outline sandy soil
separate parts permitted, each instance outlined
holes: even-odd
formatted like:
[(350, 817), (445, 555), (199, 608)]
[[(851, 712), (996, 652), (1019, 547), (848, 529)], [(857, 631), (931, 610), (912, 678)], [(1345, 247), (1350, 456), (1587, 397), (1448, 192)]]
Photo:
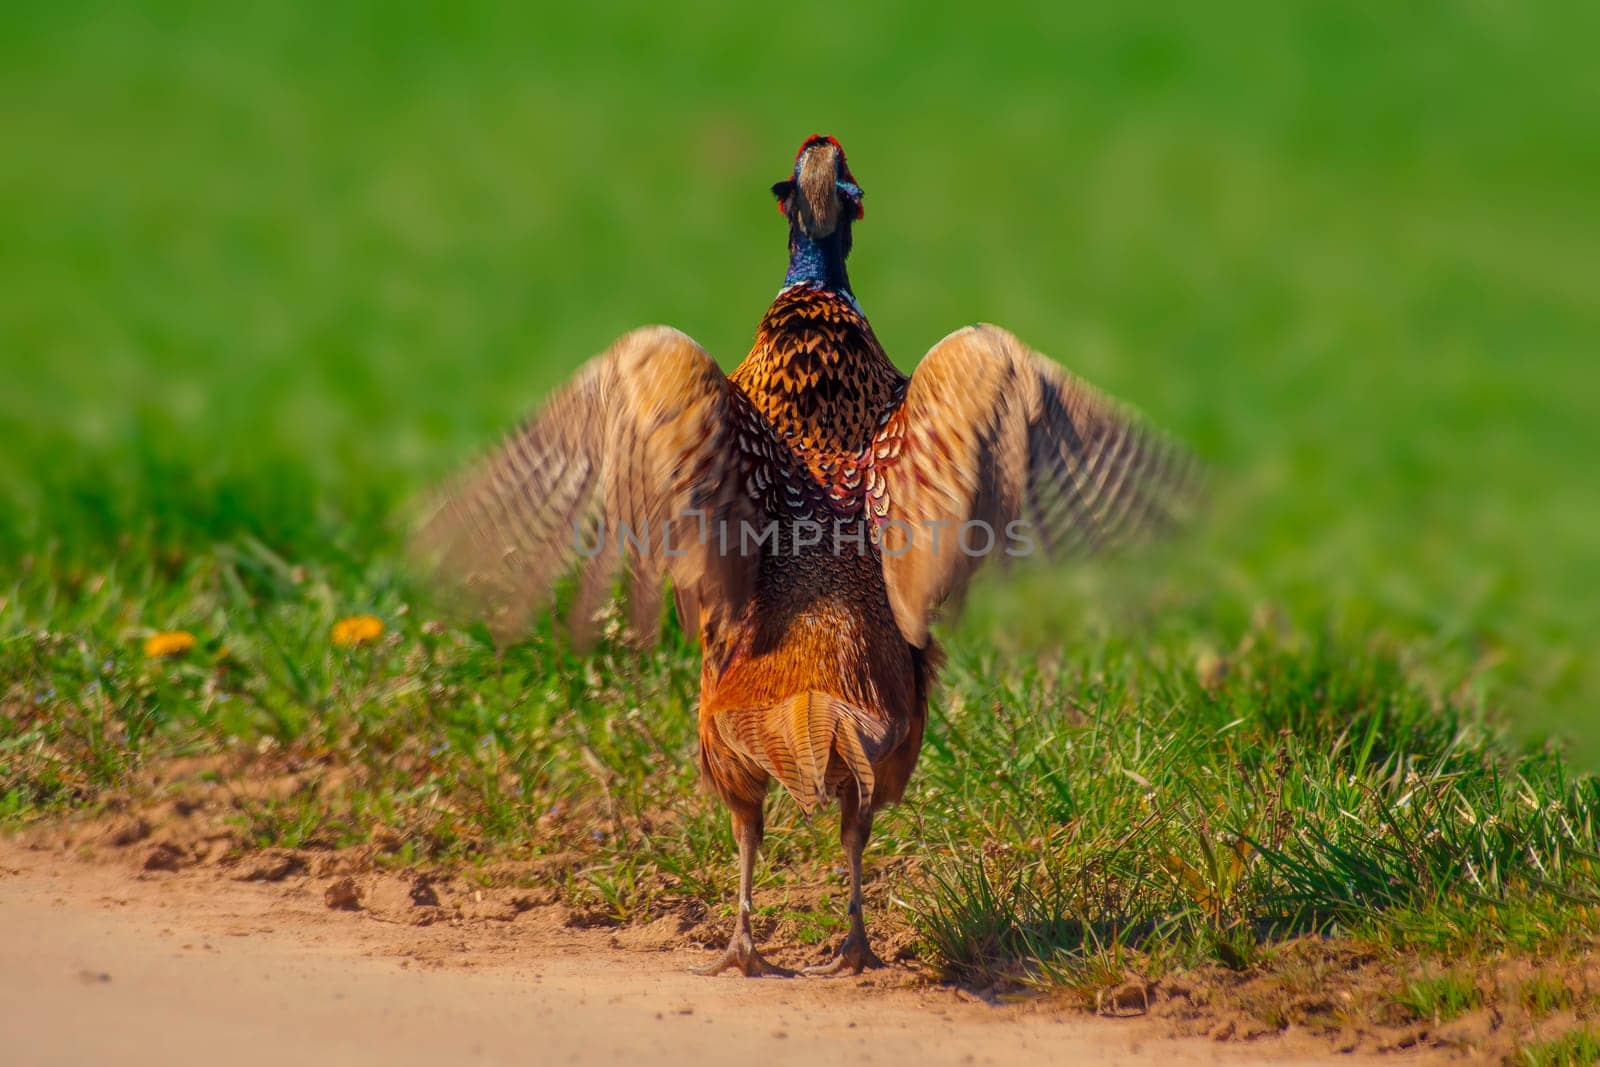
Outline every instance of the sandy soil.
[(854, 979), (706, 979), (685, 973), (704, 954), (644, 928), (622, 935), (570, 927), (561, 909), (492, 895), (442, 909), (425, 883), (363, 884), (359, 911), (337, 909), (339, 879), (277, 870), (270, 861), (223, 877), (195, 871), (164, 872), (82, 860), (0, 839), (0, 1059), (12, 1067), (46, 1064), (323, 1063), (612, 1063), (778, 1064), (848, 1057), (857, 1062), (934, 1064), (1334, 1062), (1325, 1052), (1278, 1039), (1245, 1045), (1168, 1037), (1161, 1022), (1145, 1018), (1106, 1019), (1046, 1006), (991, 1005), (897, 967)]

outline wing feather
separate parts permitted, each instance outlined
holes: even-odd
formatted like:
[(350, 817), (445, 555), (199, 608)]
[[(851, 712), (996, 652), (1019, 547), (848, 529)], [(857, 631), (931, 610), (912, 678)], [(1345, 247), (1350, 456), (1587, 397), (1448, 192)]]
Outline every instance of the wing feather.
[[(929, 625), (940, 605), (959, 596), (986, 557), (1007, 557), (1013, 526), (1048, 556), (1095, 553), (1185, 521), (1198, 506), (1200, 470), (1189, 454), (1114, 401), (996, 327), (981, 325), (952, 333), (929, 352), (913, 375), (902, 403), (882, 431), (874, 451), (883, 472), (875, 512), (901, 529), (884, 543), (903, 550), (882, 553), (889, 598), (903, 636), (919, 648), (927, 643)], [(960, 536), (966, 524), (983, 524), (970, 539)]]
[(417, 534), (415, 546), (445, 580), (471, 593), (501, 639), (517, 633), (549, 603), (558, 580), (576, 565), (581, 573), (571, 624), (581, 640), (588, 635), (595, 611), (610, 596), (619, 571), (625, 571), (634, 630), (644, 640), (656, 633), (663, 584), (669, 576), (691, 616), (683, 622), (698, 640), (702, 612), (720, 617), (743, 606), (754, 578), (755, 556), (701, 534), (700, 528), (755, 519), (757, 507), (744, 486), (748, 459), (739, 446), (740, 431), (751, 433), (750, 420), (758, 418), (708, 354), (686, 335), (665, 326), (632, 331), (586, 365), (490, 457), (451, 485)]

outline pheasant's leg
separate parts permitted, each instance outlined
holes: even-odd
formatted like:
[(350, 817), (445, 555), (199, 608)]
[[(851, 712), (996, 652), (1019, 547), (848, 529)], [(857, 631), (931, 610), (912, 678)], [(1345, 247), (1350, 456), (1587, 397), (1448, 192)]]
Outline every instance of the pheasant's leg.
[(805, 973), (812, 975), (860, 974), (864, 969), (886, 966), (872, 950), (866, 935), (862, 911), (862, 855), (870, 834), (873, 815), (870, 808), (862, 809), (854, 789), (847, 785), (841, 796), (841, 843), (847, 855), (849, 865), (850, 893), (848, 908), (849, 929), (837, 955), (829, 963), (805, 968)]
[(734, 930), (725, 952), (715, 963), (694, 969), (695, 974), (716, 975), (729, 968), (738, 968), (747, 978), (769, 975), (792, 976), (793, 972), (768, 963), (756, 950), (751, 930), (751, 914), (753, 909), (752, 890), (756, 854), (763, 836), (763, 816), (761, 803), (757, 802), (753, 807), (731, 805), (733, 832), (739, 848), (740, 880), (738, 911)]

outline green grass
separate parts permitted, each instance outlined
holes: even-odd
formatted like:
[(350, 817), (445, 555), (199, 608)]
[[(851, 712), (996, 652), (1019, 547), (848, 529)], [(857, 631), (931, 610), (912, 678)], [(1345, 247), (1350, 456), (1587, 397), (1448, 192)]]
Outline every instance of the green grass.
[(1233, 663), (1228, 678), (1208, 691), (1183, 664), (1160, 664), (1127, 649), (1048, 672), (1021, 671), (1019, 688), (990, 689), (994, 703), (948, 707), (924, 775), (931, 796), (917, 816), (954, 845), (986, 834), (1003, 842), (981, 859), (935, 865), (920, 919), (952, 978), (983, 984), (1005, 977), (1055, 984), (1058, 969), (1111, 942), (1168, 951), (1184, 945), (1190, 963), (1210, 958), (1238, 968), (1252, 964), (1258, 942), (1297, 934), (1343, 932), (1414, 950), (1461, 952), (1489, 945), (1532, 949), (1557, 943), (1593, 925), (1578, 902), (1600, 901), (1595, 863), (1600, 792), (1594, 779), (1572, 777), (1549, 755), (1510, 756), (1463, 710), (1433, 700), (1405, 681), (1395, 660), (1383, 652), (1262, 634)]
[(1394, 1001), (1417, 1019), (1445, 1022), (1456, 1018), (1481, 1005), (1483, 1001), (1482, 993), (1471, 976), (1457, 973), (1447, 973), (1442, 975), (1415, 978), (1407, 983)]
[(1582, 1028), (1548, 1041), (1530, 1044), (1521, 1049), (1515, 1062), (1524, 1067), (1586, 1067), (1600, 1061), (1600, 1039), (1592, 1029)]
[(1572, 1007), (1574, 1000), (1573, 991), (1561, 980), (1545, 975), (1538, 975), (1521, 983), (1517, 990), (1517, 1002), (1533, 1019), (1540, 1019), (1560, 1010)]
[[(914, 6), (817, 10), (794, 22), (703, 5), (533, 12), (406, 3), (217, 11), (163, 3), (11, 6), (0, 54), (0, 782), (0, 820), (12, 824), (98, 803), (178, 753), (323, 767), (326, 786), (240, 804), (245, 840), (312, 847), (391, 839), (397, 862), (566, 854), (569, 897), (618, 920), (731, 897), (724, 816), (693, 785), (694, 654), (675, 633), (642, 661), (611, 645), (583, 660), (539, 633), (501, 653), (476, 629), (443, 624), (398, 551), (412, 502), (617, 334), (651, 320), (681, 325), (732, 366), (782, 275), (782, 229), (765, 191), (813, 128), (838, 133), (868, 194), (851, 270), (866, 311), (903, 366), (958, 324), (994, 320), (1152, 414), (1215, 467), (1217, 496), (1203, 526), (1170, 550), (988, 584), (947, 638), (953, 657), (908, 804), (882, 819), (872, 852), (936, 966), (968, 982), (1102, 984), (1126, 960), (1264, 967), (1284, 936), (1335, 934), (1398, 953), (1541, 949), (1591, 936), (1597, 920), (1600, 597), (1600, 432), (1596, 86), (1592, 4), (1146, 6), (1047, 14), (1020, 6), (928, 19)], [(836, 865), (832, 830), (777, 804), (760, 890), (776, 908), (802, 873)], [(383, 617), (390, 632), (373, 648), (331, 648), (332, 621), (359, 610)], [(169, 627), (194, 631), (200, 646), (182, 660), (147, 661), (141, 638)]]

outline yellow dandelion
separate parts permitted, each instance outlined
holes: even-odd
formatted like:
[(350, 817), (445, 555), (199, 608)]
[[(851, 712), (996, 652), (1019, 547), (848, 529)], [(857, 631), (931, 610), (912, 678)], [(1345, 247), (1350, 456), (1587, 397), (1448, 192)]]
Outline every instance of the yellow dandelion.
[(145, 640), (143, 647), (144, 654), (150, 658), (162, 658), (180, 656), (192, 650), (196, 643), (195, 637), (186, 630), (157, 632)]
[(371, 614), (361, 614), (340, 619), (332, 626), (331, 639), (335, 646), (348, 648), (376, 641), (384, 632), (384, 622)]

